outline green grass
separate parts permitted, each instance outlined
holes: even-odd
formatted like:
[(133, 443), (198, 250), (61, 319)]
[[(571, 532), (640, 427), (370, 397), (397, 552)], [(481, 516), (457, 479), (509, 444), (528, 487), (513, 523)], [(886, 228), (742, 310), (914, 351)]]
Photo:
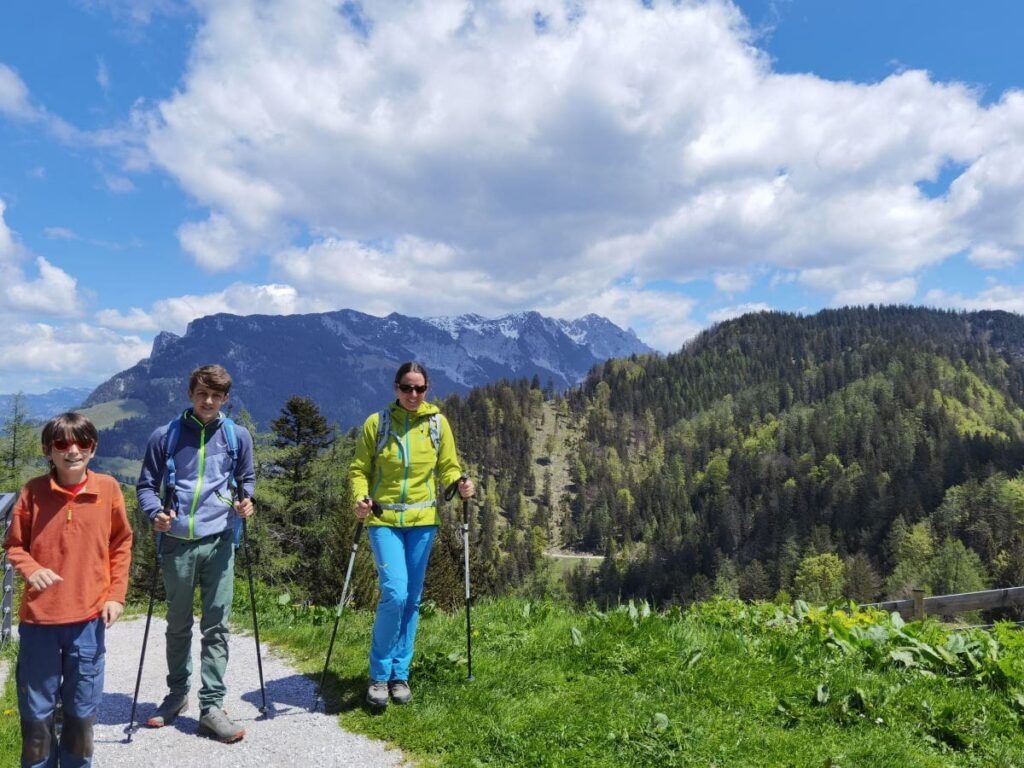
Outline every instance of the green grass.
[(132, 399), (124, 399), (105, 402), (79, 411), (93, 422), (98, 430), (110, 428), (117, 422), (125, 419), (147, 415), (148, 411), (144, 401)]
[[(422, 620), (411, 677), (415, 703), (374, 714), (363, 708), (371, 612), (348, 611), (342, 619), (327, 686), (331, 711), (338, 711), (343, 727), (391, 742), (425, 766), (894, 766), (1024, 766), (1024, 641), (1019, 633), (1001, 632), (1001, 640), (945, 651), (948, 634), (935, 624), (891, 627), (883, 614), (877, 629), (848, 629), (832, 614), (778, 611), (772, 606), (749, 607), (738, 603), (713, 603), (686, 613), (657, 614), (633, 606), (605, 613), (507, 598), (482, 603), (473, 610), (473, 683), (466, 680), (465, 615), (427, 611)], [(306, 611), (261, 599), (261, 635), (290, 652), (304, 671), (318, 678), (334, 617), (329, 610)], [(237, 605), (235, 617), (248, 616), (248, 604)]]
[[(605, 612), (506, 598), (482, 602), (473, 609), (473, 670), (476, 680), (466, 681), (465, 613), (446, 614), (425, 606), (411, 678), (416, 700), (376, 715), (363, 707), (372, 612), (352, 609), (342, 617), (326, 688), (329, 706), (345, 728), (395, 744), (422, 766), (730, 766), (854, 767), (1024, 766), (1024, 633), (1002, 625), (993, 631), (951, 632), (935, 622), (906, 625), (883, 614), (722, 602), (701, 604), (688, 611), (659, 613), (631, 605)], [(334, 619), (332, 610), (280, 604), (270, 592), (259, 589), (261, 637), (288, 651), (299, 668), (318, 680)], [(0, 711), (0, 765), (16, 765), (20, 742), (12, 675)], [(237, 583), (234, 616), (240, 624), (251, 615), (244, 583)], [(13, 663), (14, 645), (3, 656)]]
[(96, 456), (89, 467), (95, 471), (112, 475), (117, 478), (127, 480), (133, 483), (138, 478), (142, 464), (141, 460), (134, 460), (121, 457), (110, 457)]
[(550, 566), (552, 579), (559, 581), (563, 580), (565, 575), (581, 567), (585, 571), (589, 571), (598, 569), (601, 563), (600, 559), (554, 555), (550, 553), (543, 554)]
[(6, 644), (0, 654), (0, 665), (4, 666), (7, 672), (7, 678), (0, 694), (0, 765), (19, 765), (21, 745), (20, 723), (18, 714), (15, 675), (15, 667), (17, 652), (17, 645), (14, 641)]

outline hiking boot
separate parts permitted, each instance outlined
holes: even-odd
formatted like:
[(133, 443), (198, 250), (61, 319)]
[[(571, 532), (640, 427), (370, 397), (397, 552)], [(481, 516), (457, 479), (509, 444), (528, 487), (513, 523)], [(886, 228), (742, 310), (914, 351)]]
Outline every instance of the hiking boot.
[(245, 734), (245, 730), (230, 720), (225, 711), (218, 707), (211, 707), (202, 711), (199, 723), (198, 735), (206, 736), (224, 743), (231, 743), (241, 740)]
[(172, 724), (178, 715), (186, 711), (188, 707), (188, 698), (186, 693), (172, 693), (166, 695), (163, 701), (159, 706), (156, 711), (145, 723), (147, 727), (154, 728), (159, 728)]
[(374, 707), (384, 707), (388, 704), (389, 688), (387, 681), (371, 681), (367, 693), (366, 699), (367, 703)]
[(412, 693), (407, 681), (403, 680), (392, 680), (389, 684), (390, 694), (393, 701), (397, 704), (408, 704), (412, 699)]

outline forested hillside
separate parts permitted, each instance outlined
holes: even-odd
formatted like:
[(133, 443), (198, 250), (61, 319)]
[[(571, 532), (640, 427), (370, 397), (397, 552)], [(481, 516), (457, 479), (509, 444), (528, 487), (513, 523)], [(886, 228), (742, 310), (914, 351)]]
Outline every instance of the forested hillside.
[[(473, 509), (472, 561), (474, 593), (484, 595), (518, 590), (535, 596), (559, 584), (546, 553), (556, 549), (605, 555), (600, 567), (574, 573), (566, 585), (576, 598), (604, 603), (640, 596), (663, 606), (712, 596), (771, 598), (781, 594), (818, 601), (844, 596), (863, 602), (902, 595), (915, 585), (937, 594), (1024, 583), (1024, 318), (1006, 313), (959, 313), (888, 307), (835, 310), (804, 317), (775, 313), (750, 315), (712, 327), (675, 355), (616, 358), (594, 368), (585, 383), (564, 397), (538, 381), (499, 382), (438, 402), (452, 424), (464, 464), (480, 487)], [(296, 396), (284, 403), (269, 429), (256, 433), (259, 513), (250, 527), (258, 580), (278, 593), (324, 606), (337, 600), (354, 529), (347, 475), (355, 435), (332, 426), (313, 400)], [(460, 507), (449, 504), (428, 580), (427, 598), (448, 607), (461, 601)], [(37, 452), (21, 420), (4, 420), (0, 485), (11, 491), (38, 467)], [(356, 564), (356, 603), (371, 604), (376, 582), (365, 546)], [(151, 536), (139, 536), (135, 585), (146, 590)]]
[(570, 400), (573, 412), (585, 424), (585, 438), (577, 444), (573, 463), (577, 488), (566, 538), (580, 547), (612, 554), (598, 575), (578, 578), (573, 585), (579, 597), (642, 596), (661, 602), (691, 601), (714, 593), (752, 598), (772, 597), (781, 591), (820, 600), (844, 595), (862, 601), (903, 593), (917, 584), (938, 593), (1024, 583), (1024, 318), (1003, 312), (957, 313), (898, 307), (829, 310), (807, 318), (775, 313), (749, 315), (708, 330), (677, 354), (612, 360), (598, 367)]

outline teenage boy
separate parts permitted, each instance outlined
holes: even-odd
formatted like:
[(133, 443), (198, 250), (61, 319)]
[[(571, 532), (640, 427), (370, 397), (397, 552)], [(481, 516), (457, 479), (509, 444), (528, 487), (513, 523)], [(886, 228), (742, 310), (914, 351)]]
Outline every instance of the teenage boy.
[[(246, 429), (231, 422), (220, 411), (228, 399), (232, 381), (229, 373), (219, 365), (207, 365), (192, 372), (187, 393), (192, 405), (177, 419), (153, 432), (149, 439), (137, 488), (139, 506), (160, 535), (163, 578), (167, 597), (166, 655), (168, 668), (167, 683), (169, 691), (146, 725), (156, 728), (171, 724), (187, 708), (190, 683), (194, 591), (198, 584), (201, 603), (201, 685), (198, 696), (200, 710), (199, 733), (229, 744), (244, 738), (245, 730), (230, 720), (222, 708), (226, 690), (224, 679), (228, 657), (229, 615), (233, 597), (235, 525), (255, 512), (251, 498), (255, 481), (252, 437)], [(236, 489), (244, 489), (244, 499), (236, 500)], [(160, 487), (165, 485), (165, 497), (161, 500)]]
[[(26, 583), (20, 608), (19, 647), (16, 674), (22, 741), (21, 764), (23, 768), (48, 766), (77, 767), (92, 765), (94, 724), (103, 689), (105, 661), (105, 630), (122, 615), (128, 583), (132, 536), (120, 487), (114, 478), (86, 470), (97, 446), (97, 430), (89, 420), (78, 413), (65, 413), (51, 419), (42, 429), (42, 449), (52, 468), (49, 474), (30, 480), (21, 491), (4, 545), (9, 559)], [(63, 726), (59, 746), (53, 736), (55, 708), (59, 696), (63, 707)]]

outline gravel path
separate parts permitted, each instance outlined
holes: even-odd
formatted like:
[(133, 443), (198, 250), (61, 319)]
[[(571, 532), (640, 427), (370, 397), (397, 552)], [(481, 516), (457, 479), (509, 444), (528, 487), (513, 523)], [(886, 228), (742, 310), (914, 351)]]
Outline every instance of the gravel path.
[[(193, 683), (188, 710), (170, 726), (160, 729), (139, 728), (127, 744), (125, 730), (129, 719), (145, 622), (144, 618), (119, 622), (108, 630), (105, 691), (95, 731), (95, 767), (200, 766), (204, 768), (270, 768), (278, 766), (358, 766), (365, 768), (408, 765), (400, 752), (366, 737), (346, 732), (339, 725), (337, 716), (308, 711), (314, 699), (315, 683), (294, 670), (262, 643), (264, 680), (270, 715), (262, 718), (258, 707), (262, 704), (253, 636), (232, 634), (226, 683), (228, 691), (224, 706), (232, 718), (246, 729), (246, 738), (229, 746), (196, 735), (198, 724), (198, 619), (193, 642)], [(150, 630), (136, 719), (144, 721), (165, 695), (165, 621), (154, 616)]]

